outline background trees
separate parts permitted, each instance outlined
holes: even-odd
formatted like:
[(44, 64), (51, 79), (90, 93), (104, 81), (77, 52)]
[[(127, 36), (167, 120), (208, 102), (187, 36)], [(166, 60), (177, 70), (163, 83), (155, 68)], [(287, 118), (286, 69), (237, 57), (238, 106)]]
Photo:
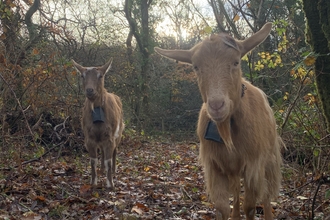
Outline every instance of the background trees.
[[(22, 83), (14, 83), (16, 87), (21, 84), (29, 85), (30, 93), (21, 99), (24, 106), (38, 106), (39, 111), (35, 112), (33, 118), (39, 118), (41, 112), (49, 110), (40, 105), (40, 85), (47, 85), (51, 78), (42, 79), (38, 71), (44, 71), (46, 63), (54, 67), (47, 67), (48, 71), (53, 69), (66, 75), (68, 86), (57, 94), (65, 107), (74, 101), (63, 101), (74, 93), (76, 103), (72, 109), (81, 107), (79, 80), (69, 62), (72, 57), (87, 65), (99, 65), (111, 56), (115, 58), (112, 74), (109, 74), (108, 87), (126, 99), (126, 119), (133, 126), (138, 126), (139, 130), (153, 130), (155, 124), (161, 125), (160, 130), (165, 131), (168, 126), (185, 112), (195, 112), (200, 101), (199, 95), (195, 93), (196, 87), (191, 69), (181, 66), (172, 65), (172, 61), (166, 61), (153, 54), (153, 47), (157, 45), (169, 48), (189, 48), (209, 34), (221, 31), (229, 32), (237, 38), (242, 39), (259, 29), (266, 21), (271, 21), (275, 24), (272, 34), (264, 44), (244, 58), (246, 62), (244, 68), (246, 76), (249, 80), (261, 87), (269, 94), (273, 103), (278, 103), (287, 93), (292, 94), (296, 89), (292, 83), (287, 82), (293, 78), (288, 74), (303, 58), (302, 54), (308, 50), (304, 40), (304, 23), (301, 3), (294, 1), (269, 0), (265, 1), (254, 0), (249, 2), (241, 1), (210, 0), (205, 2), (133, 1), (127, 1), (110, 4), (105, 1), (99, 1), (96, 5), (91, 1), (82, 2), (76, 1), (53, 1), (44, 2), (41, 7), (31, 7), (23, 2), (6, 0), (2, 2), (3, 15), (1, 20), (3, 45), (6, 50), (2, 55), (6, 60), (19, 61), (19, 67), (28, 70), (20, 72), (19, 76), (29, 73), (37, 75), (44, 82), (38, 84), (35, 78), (28, 76), (23, 79), (14, 77)], [(186, 100), (196, 100), (196, 106), (185, 106)], [(197, 114), (193, 118), (182, 120), (182, 127), (188, 121), (194, 124)], [(163, 123), (158, 122), (158, 116), (164, 112)], [(36, 0), (33, 5), (40, 6)], [(31, 90), (33, 84), (36, 90)], [(50, 102), (46, 97), (44, 102)]]
[(307, 29), (306, 34), (308, 43), (311, 45), (316, 60), (315, 63), (316, 83), (318, 92), (325, 117), (326, 117), (328, 125), (328, 131), (330, 128), (330, 89), (329, 85), (330, 81), (330, 40), (330, 2), (328, 1), (321, 0), (317, 2), (308, 0), (304, 0), (304, 9), (306, 16), (307, 25)]
[[(65, 143), (73, 146), (81, 140), (79, 114), (83, 99), (80, 86), (80, 79), (70, 63), (71, 57), (87, 66), (103, 64), (110, 56), (114, 57), (113, 67), (106, 80), (106, 86), (109, 91), (117, 93), (123, 99), (127, 132), (143, 134), (146, 138), (150, 135), (168, 135), (175, 140), (183, 135), (195, 138), (195, 127), (201, 102), (194, 74), (191, 68), (183, 64), (176, 64), (153, 53), (153, 47), (157, 45), (166, 48), (190, 48), (209, 34), (225, 31), (242, 40), (259, 29), (264, 23), (271, 21), (274, 25), (271, 35), (263, 44), (243, 58), (243, 66), (245, 77), (265, 91), (277, 117), (280, 131), (289, 147), (291, 160), (310, 162), (319, 169), (325, 164), (315, 164), (315, 157), (319, 159), (328, 140), (328, 134), (325, 130), (325, 122), (321, 113), (317, 94), (323, 95), (328, 93), (326, 82), (328, 76), (326, 68), (328, 50), (323, 46), (327, 41), (325, 24), (321, 28), (317, 20), (326, 21), (326, 3), (312, 4), (314, 8), (308, 6), (308, 0), (304, 1), (306, 13), (310, 10), (320, 16), (311, 18), (307, 40), (313, 45), (313, 53), (305, 42), (305, 24), (302, 1), (288, 0), (254, 0), (248, 1), (236, 0), (181, 1), (143, 0), (139, 1), (131, 0), (109, 3), (105, 0), (97, 1), (61, 1), (27, 2), (16, 0), (3, 0), (0, 5), (1, 17), (0, 73), (2, 79), (0, 83), (1, 100), (0, 101), (1, 115), (2, 147), (11, 142), (13, 137), (26, 143), (26, 134), (37, 149), (47, 148), (48, 144), (60, 143), (64, 140), (72, 140)], [(323, 40), (312, 42), (317, 37), (314, 32), (320, 28), (325, 31), (320, 34)], [(324, 113), (329, 112), (324, 104)], [(314, 71), (314, 62), (316, 58), (316, 71)], [(315, 79), (319, 87), (316, 91)], [(322, 96), (321, 100), (327, 100), (326, 96)], [(59, 131), (64, 132), (61, 137)]]

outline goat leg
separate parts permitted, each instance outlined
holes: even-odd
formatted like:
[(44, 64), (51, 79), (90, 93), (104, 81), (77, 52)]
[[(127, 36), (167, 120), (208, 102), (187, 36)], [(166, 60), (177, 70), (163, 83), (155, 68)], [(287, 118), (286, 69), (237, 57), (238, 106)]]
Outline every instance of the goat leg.
[(104, 173), (105, 167), (105, 163), (104, 165), (105, 161), (104, 151), (102, 147), (100, 151), (101, 155), (101, 173)]
[(114, 176), (116, 172), (116, 160), (117, 148), (115, 148), (113, 152), (112, 163), (112, 172)]
[(106, 145), (105, 145), (103, 149), (104, 149), (104, 163), (106, 176), (106, 180), (107, 188), (114, 188), (113, 177), (112, 173), (113, 167), (113, 162), (114, 146), (114, 142), (112, 141), (110, 141), (110, 146)]
[(244, 203), (243, 207), (246, 217), (247, 220), (254, 220), (255, 218), (255, 214), (256, 198), (257, 190), (250, 187), (249, 187), (247, 183), (244, 184), (245, 190)]
[(272, 220), (273, 218), (272, 209), (270, 201), (267, 199), (266, 198), (263, 202), (264, 207), (263, 211), (264, 211), (265, 220)]
[(98, 159), (96, 158), (90, 158), (91, 164), (91, 184), (95, 186), (97, 185), (97, 167)]
[(228, 220), (228, 219), (230, 215), (230, 207), (228, 203), (229, 197), (229, 181), (228, 176), (218, 172), (218, 169), (215, 164), (211, 161), (208, 161), (204, 163), (204, 173), (206, 181), (206, 189), (208, 194), (211, 201), (214, 202), (214, 205), (217, 211), (216, 214), (216, 219), (219, 220)]
[(92, 141), (87, 140), (86, 147), (88, 151), (90, 159), (91, 167), (91, 184), (95, 186), (96, 184), (97, 186), (97, 166), (98, 162), (97, 155), (97, 148), (95, 147), (95, 143), (91, 142)]
[(110, 189), (114, 188), (113, 178), (112, 173), (112, 159), (108, 159), (104, 161), (105, 165), (106, 181), (107, 188), (112, 188)]
[(236, 183), (234, 187), (235, 187), (234, 190), (234, 201), (233, 206), (232, 219), (235, 220), (239, 220), (241, 219), (240, 210), (240, 203), (239, 198), (240, 200), (239, 196), (240, 192), (240, 180), (238, 177), (237, 180), (234, 180), (233, 183)]

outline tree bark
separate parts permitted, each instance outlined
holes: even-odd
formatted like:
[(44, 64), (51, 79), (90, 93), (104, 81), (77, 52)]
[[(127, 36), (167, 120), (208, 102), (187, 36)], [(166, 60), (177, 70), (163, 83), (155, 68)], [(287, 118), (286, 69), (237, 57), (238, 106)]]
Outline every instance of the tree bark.
[[(129, 55), (132, 56), (132, 47), (131, 42), (133, 35), (136, 40), (140, 56), (140, 72), (136, 78), (136, 102), (134, 108), (136, 118), (141, 122), (141, 117), (142, 113), (148, 116), (149, 108), (149, 94), (150, 68), (150, 64), (149, 60), (151, 48), (151, 43), (149, 21), (149, 8), (153, 0), (143, 0), (139, 1), (129, 0), (125, 0), (124, 10), (126, 18), (129, 24), (130, 28), (130, 32), (126, 41), (127, 49)], [(133, 8), (139, 8), (138, 12)]]
[(306, 37), (307, 41), (311, 46), (313, 51), (318, 54), (315, 63), (316, 82), (319, 98), (320, 98), (323, 111), (325, 118), (326, 118), (328, 131), (330, 130), (330, 64), (330, 0), (303, 0), (305, 15), (306, 15), (307, 23)]
[(37, 33), (37, 29), (36, 25), (32, 22), (32, 18), (33, 14), (37, 11), (40, 6), (40, 0), (34, 0), (33, 4), (31, 6), (28, 10), (25, 16), (25, 24), (27, 25), (28, 33), (29, 31), (29, 35), (31, 42), (36, 37)]

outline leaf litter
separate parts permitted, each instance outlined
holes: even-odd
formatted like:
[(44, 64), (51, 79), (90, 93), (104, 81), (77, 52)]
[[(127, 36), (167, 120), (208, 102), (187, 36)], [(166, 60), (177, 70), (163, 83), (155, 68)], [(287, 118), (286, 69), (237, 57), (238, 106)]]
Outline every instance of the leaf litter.
[[(153, 141), (136, 141), (132, 143), (126, 142), (120, 146), (117, 158), (117, 171), (114, 178), (115, 190), (108, 190), (105, 186), (105, 174), (98, 173), (99, 181), (97, 187), (93, 187), (89, 184), (90, 180), (90, 168), (88, 154), (84, 152), (78, 156), (74, 155), (64, 156), (58, 159), (50, 154), (40, 160), (27, 164), (20, 169), (16, 168), (2, 170), (4, 178), (0, 180), (0, 219), (21, 219), (26, 220), (49, 219), (137, 219), (200, 219), (207, 220), (215, 218), (215, 209), (209, 201), (205, 192), (202, 169), (198, 162), (198, 144), (185, 142), (175, 143), (164, 143)], [(313, 174), (307, 174), (303, 177), (299, 177), (297, 172), (283, 178), (283, 184), (278, 201), (272, 203), (274, 216), (278, 219), (307, 219), (311, 217), (312, 213), (311, 207), (314, 207), (314, 213), (315, 219), (326, 219), (330, 214), (330, 201), (324, 197), (329, 187), (328, 183), (320, 185), (318, 194), (315, 196), (318, 181)], [(256, 219), (263, 219), (263, 205), (256, 205)], [(243, 196), (239, 199), (244, 202)], [(231, 197), (230, 203), (234, 202)]]

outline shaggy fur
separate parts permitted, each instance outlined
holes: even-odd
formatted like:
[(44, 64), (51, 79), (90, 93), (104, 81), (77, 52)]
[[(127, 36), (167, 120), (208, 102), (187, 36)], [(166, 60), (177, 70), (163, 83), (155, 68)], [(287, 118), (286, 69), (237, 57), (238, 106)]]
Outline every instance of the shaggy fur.
[[(190, 50), (166, 50), (155, 48), (158, 53), (169, 58), (191, 64), (194, 68), (197, 75), (199, 88), (203, 99), (203, 104), (199, 116), (197, 131), (200, 141), (200, 161), (203, 166), (207, 193), (217, 209), (217, 219), (228, 219), (230, 215), (229, 196), (234, 194), (234, 205), (231, 219), (240, 219), (240, 203), (241, 179), (243, 179), (245, 193), (243, 209), (248, 220), (254, 219), (256, 202), (261, 201), (264, 206), (265, 220), (273, 219), (270, 201), (278, 196), (281, 178), (280, 168), (282, 161), (280, 151), (283, 144), (276, 130), (276, 122), (266, 96), (261, 90), (254, 86), (243, 78), (240, 65), (241, 57), (262, 42), (268, 35), (271, 29), (271, 23), (267, 23), (260, 31), (244, 41), (238, 41), (225, 34), (213, 35), (198, 44)], [(207, 124), (210, 120), (214, 121), (225, 144), (204, 139)]]
[[(112, 188), (114, 187), (113, 180), (113, 175), (116, 169), (116, 159), (117, 147), (121, 139), (123, 129), (124, 129), (122, 106), (122, 102), (118, 96), (112, 93), (108, 93), (104, 87), (104, 76), (111, 66), (112, 60), (111, 58), (107, 63), (100, 67), (84, 67), (73, 61), (73, 64), (80, 73), (83, 81), (83, 86), (86, 96), (83, 110), (82, 121), (82, 127), (85, 138), (85, 146), (89, 153), (91, 161), (91, 167), (92, 171), (91, 178), (91, 184), (97, 185), (97, 173), (96, 169), (98, 160), (97, 152), (100, 148), (101, 156), (101, 171), (105, 170), (107, 178), (106, 182), (107, 186)], [(102, 107), (105, 117), (105, 122), (93, 122), (92, 114), (95, 107)]]

